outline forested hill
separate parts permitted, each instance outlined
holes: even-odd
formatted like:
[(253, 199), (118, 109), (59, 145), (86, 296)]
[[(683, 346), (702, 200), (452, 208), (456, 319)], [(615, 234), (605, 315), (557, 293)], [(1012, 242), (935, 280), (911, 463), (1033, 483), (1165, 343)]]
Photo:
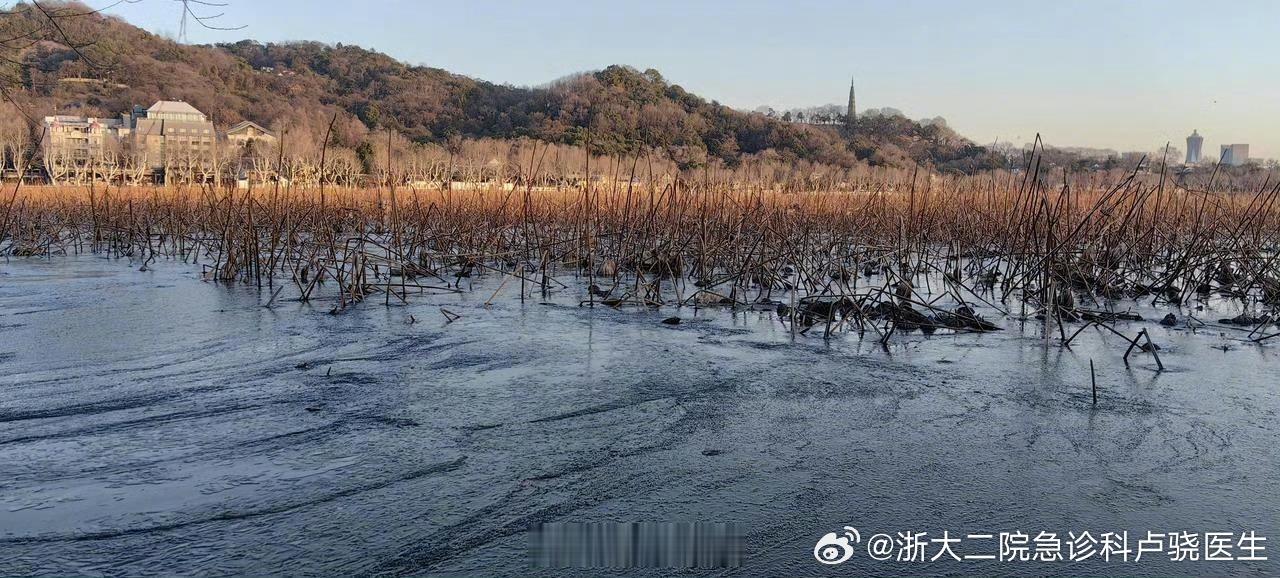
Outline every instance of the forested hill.
[[(264, 44), (249, 40), (213, 46), (186, 46), (75, 5), (41, 3), (48, 9), (82, 12), (59, 20), (60, 32), (44, 31), (42, 41), (6, 47), (0, 77), (14, 88), (10, 93), (38, 116), (52, 113), (114, 116), (136, 104), (149, 104), (161, 98), (187, 100), (223, 127), (244, 119), (320, 140), (334, 113), (338, 113), (336, 145), (355, 148), (373, 130), (391, 128), (418, 142), (443, 142), (459, 138), (532, 138), (582, 145), (589, 137), (594, 151), (619, 152), (645, 147), (662, 151), (683, 167), (692, 169), (716, 158), (731, 166), (747, 158), (797, 159), (848, 167), (860, 160), (902, 166), (917, 163), (967, 171), (995, 166), (999, 157), (940, 126), (924, 126), (903, 118), (861, 119), (852, 136), (842, 127), (802, 125), (741, 111), (701, 98), (664, 79), (657, 71), (618, 66), (567, 77), (542, 87), (526, 88), (495, 84), (425, 66), (411, 66), (379, 53), (354, 46), (303, 42)], [(1, 18), (0, 32), (8, 36), (41, 26), (48, 17), (20, 3)]]

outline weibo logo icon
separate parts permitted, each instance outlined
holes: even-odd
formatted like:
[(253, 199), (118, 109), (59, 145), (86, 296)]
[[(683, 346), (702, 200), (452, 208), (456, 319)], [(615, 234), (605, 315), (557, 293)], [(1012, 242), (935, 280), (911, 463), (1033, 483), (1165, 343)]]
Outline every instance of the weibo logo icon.
[(813, 553), (816, 560), (822, 564), (831, 565), (837, 565), (843, 563), (851, 558), (855, 551), (854, 544), (861, 543), (861, 538), (857, 529), (846, 525), (841, 533), (830, 532), (821, 537), (815, 546)]

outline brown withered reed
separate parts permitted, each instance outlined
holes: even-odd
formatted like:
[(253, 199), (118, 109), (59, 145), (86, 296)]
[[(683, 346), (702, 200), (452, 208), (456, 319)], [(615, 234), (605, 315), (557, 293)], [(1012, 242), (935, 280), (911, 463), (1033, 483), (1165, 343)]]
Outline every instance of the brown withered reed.
[(583, 305), (621, 307), (689, 306), (774, 307), (795, 331), (872, 331), (884, 342), (896, 331), (944, 328), (970, 332), (995, 329), (972, 311), (977, 304), (1016, 317), (1043, 316), (1046, 341), (1054, 332), (1069, 346), (1063, 322), (1080, 320), (1101, 326), (1115, 319), (1094, 305), (1126, 297), (1179, 306), (1199, 292), (1225, 293), (1251, 309), (1280, 304), (1280, 276), (1276, 275), (1279, 185), (1265, 183), (1253, 192), (1196, 191), (1138, 171), (1110, 183), (1067, 178), (1055, 183), (1031, 161), (1023, 171), (964, 177), (917, 172), (861, 182), (855, 190), (781, 190), (763, 185), (705, 179), (637, 179), (636, 164), (614, 163), (615, 178), (602, 182), (587, 179), (571, 187), (534, 187), (542, 161), (536, 148), (525, 162), (524, 186), (458, 190), (388, 185), (370, 189), (301, 188), (268, 184), (246, 190), (209, 186), (126, 188), (90, 184), (83, 187), (24, 187), (0, 198), (0, 253), (24, 256), (90, 252), (130, 258), (144, 267), (160, 258), (197, 264), (209, 281), (248, 283), (271, 288), (292, 287), (281, 299), (330, 299), (335, 313), (378, 295), (383, 304), (406, 303), (413, 295), (468, 291), (476, 277), (493, 276), (501, 280), (488, 302), (518, 290), (520, 300), (566, 290), (568, 276), (586, 279)]

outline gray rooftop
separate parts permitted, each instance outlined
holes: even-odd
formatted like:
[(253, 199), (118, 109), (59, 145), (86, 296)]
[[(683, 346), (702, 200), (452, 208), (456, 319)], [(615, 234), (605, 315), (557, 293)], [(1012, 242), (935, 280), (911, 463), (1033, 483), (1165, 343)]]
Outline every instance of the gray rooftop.
[(194, 131), (208, 129), (212, 130), (213, 126), (208, 122), (163, 120), (164, 119), (138, 119), (135, 129), (136, 133), (141, 136), (172, 134), (178, 129), (186, 129), (191, 130), (196, 134), (203, 134)]
[(246, 120), (236, 124), (229, 128), (224, 132), (227, 134), (234, 134), (244, 130), (250, 127), (252, 127), (268, 135), (274, 136), (274, 134), (269, 130), (251, 121)]
[(184, 101), (169, 101), (161, 100), (152, 105), (148, 110), (148, 113), (163, 113), (203, 115), (203, 113)]

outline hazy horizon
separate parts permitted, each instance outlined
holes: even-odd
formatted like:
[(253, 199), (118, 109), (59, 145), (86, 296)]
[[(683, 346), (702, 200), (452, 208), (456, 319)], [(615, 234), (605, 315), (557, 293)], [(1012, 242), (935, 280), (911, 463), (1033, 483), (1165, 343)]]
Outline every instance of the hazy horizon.
[[(854, 2), (844, 5), (747, 1), (731, 4), (651, 2), (644, 5), (576, 6), (559, 0), (535, 4), (496, 2), (483, 5), (386, 1), (384, 10), (358, 9), (334, 0), (281, 0), (263, 4), (234, 0), (224, 8), (197, 8), (198, 13), (226, 12), (216, 25), (246, 27), (239, 30), (210, 30), (189, 22), (186, 40), (192, 43), (230, 42), (247, 38), (267, 42), (304, 40), (361, 45), (412, 64), (432, 66), (491, 82), (535, 86), (569, 74), (619, 64), (658, 69), (668, 80), (704, 97), (747, 111), (766, 104), (782, 110), (844, 102), (850, 77), (856, 78), (859, 109), (893, 107), (913, 118), (941, 116), (959, 133), (979, 143), (1031, 141), (1038, 131), (1050, 145), (1152, 151), (1170, 143), (1181, 150), (1193, 128), (1205, 137), (1205, 154), (1215, 154), (1219, 144), (1250, 143), (1252, 157), (1280, 157), (1280, 81), (1266, 74), (1269, 55), (1280, 53), (1280, 43), (1266, 26), (1280, 16), (1280, 5), (1254, 0), (1238, 0), (1230, 13), (1187, 0), (1115, 4), (1093, 0), (1066, 6), (1028, 6), (1004, 0), (955, 5), (910, 0), (901, 2)], [(179, 5), (146, 0), (116, 5), (105, 11), (152, 31), (178, 37), (181, 13)]]

